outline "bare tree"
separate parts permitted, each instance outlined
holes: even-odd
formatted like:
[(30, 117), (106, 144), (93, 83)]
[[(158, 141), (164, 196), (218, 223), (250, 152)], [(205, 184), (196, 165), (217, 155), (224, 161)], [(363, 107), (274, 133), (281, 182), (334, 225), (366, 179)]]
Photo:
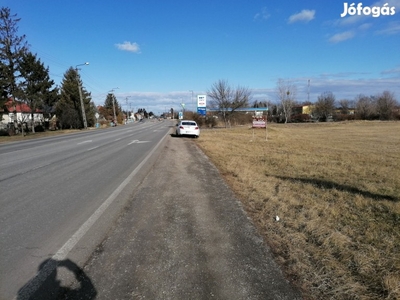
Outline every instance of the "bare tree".
[(376, 113), (378, 114), (380, 120), (389, 120), (393, 119), (394, 115), (394, 110), (398, 103), (394, 96), (394, 94), (388, 91), (384, 91), (383, 93), (376, 96), (376, 101), (375, 105), (376, 109)]
[(319, 120), (323, 121), (327, 121), (328, 118), (334, 113), (335, 109), (335, 97), (333, 93), (331, 92), (324, 92), (319, 96), (317, 101), (315, 105), (313, 113), (317, 116)]
[(350, 108), (350, 100), (344, 99), (340, 100), (339, 101), (340, 108), (340, 113), (345, 115), (348, 114), (349, 114)]
[(211, 103), (211, 107), (219, 111), (223, 117), (224, 122), (226, 127), (229, 122), (232, 116), (239, 108), (247, 107), (249, 104), (251, 96), (251, 92), (248, 88), (239, 86), (235, 90), (230, 86), (227, 80), (219, 80), (213, 84), (211, 88), (207, 93), (208, 97), (212, 98)]
[(295, 85), (292, 83), (288, 81), (284, 81), (283, 79), (279, 79), (277, 83), (277, 93), (279, 104), (280, 102), (281, 109), (285, 119), (285, 123), (286, 123), (291, 120), (290, 119), (291, 114), (296, 101), (295, 101), (297, 93), (297, 89)]
[(356, 112), (357, 118), (364, 120), (370, 119), (373, 118), (374, 112), (375, 110), (373, 100), (369, 97), (362, 94), (361, 94), (357, 96), (355, 100), (356, 104)]

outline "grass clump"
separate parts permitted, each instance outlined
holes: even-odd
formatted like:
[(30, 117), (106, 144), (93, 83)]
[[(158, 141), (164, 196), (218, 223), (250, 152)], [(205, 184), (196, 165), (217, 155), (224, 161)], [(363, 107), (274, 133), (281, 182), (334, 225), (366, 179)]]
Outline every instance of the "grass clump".
[[(264, 130), (243, 128), (203, 130), (200, 139), (196, 141), (201, 148), (211, 159), (241, 200), (289, 278), (296, 282), (304, 292), (305, 298), (314, 299), (400, 299), (400, 122), (353, 122), (348, 123), (300, 124), (268, 124), (268, 137)], [(279, 223), (273, 219), (279, 215)]]

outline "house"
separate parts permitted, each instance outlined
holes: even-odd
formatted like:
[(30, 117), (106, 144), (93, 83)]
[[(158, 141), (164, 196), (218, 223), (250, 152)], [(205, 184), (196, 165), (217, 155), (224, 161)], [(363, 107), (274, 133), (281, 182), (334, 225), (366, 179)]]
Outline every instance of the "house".
[(40, 123), (44, 122), (44, 117), (42, 111), (38, 109), (33, 113), (33, 121), (32, 119), (32, 113), (30, 107), (26, 103), (16, 100), (15, 101), (10, 97), (5, 104), (1, 112), (2, 113), (1, 120), (1, 124), (8, 124), (12, 123), (15, 124), (26, 123), (30, 123), (34, 121), (34, 123)]
[(292, 109), (292, 115), (301, 115), (299, 114), (307, 115), (311, 115), (315, 105), (300, 105), (298, 106), (294, 106)]

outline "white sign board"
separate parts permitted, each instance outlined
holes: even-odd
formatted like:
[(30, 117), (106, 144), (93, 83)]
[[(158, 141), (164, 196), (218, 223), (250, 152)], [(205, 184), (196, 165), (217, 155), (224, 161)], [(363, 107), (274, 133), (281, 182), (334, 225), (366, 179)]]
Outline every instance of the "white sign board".
[(253, 120), (253, 126), (251, 127), (256, 128), (266, 128), (266, 122), (263, 120)]
[(197, 95), (197, 107), (206, 107), (206, 95)]

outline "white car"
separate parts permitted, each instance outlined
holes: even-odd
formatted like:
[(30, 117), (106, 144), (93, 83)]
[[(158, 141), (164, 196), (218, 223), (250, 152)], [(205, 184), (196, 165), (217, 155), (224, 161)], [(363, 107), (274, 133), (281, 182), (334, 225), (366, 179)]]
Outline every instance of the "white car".
[(177, 126), (176, 131), (176, 136), (181, 136), (185, 135), (189, 136), (193, 136), (197, 138), (200, 136), (200, 131), (199, 127), (195, 121), (191, 120), (180, 120), (178, 124), (175, 126)]

